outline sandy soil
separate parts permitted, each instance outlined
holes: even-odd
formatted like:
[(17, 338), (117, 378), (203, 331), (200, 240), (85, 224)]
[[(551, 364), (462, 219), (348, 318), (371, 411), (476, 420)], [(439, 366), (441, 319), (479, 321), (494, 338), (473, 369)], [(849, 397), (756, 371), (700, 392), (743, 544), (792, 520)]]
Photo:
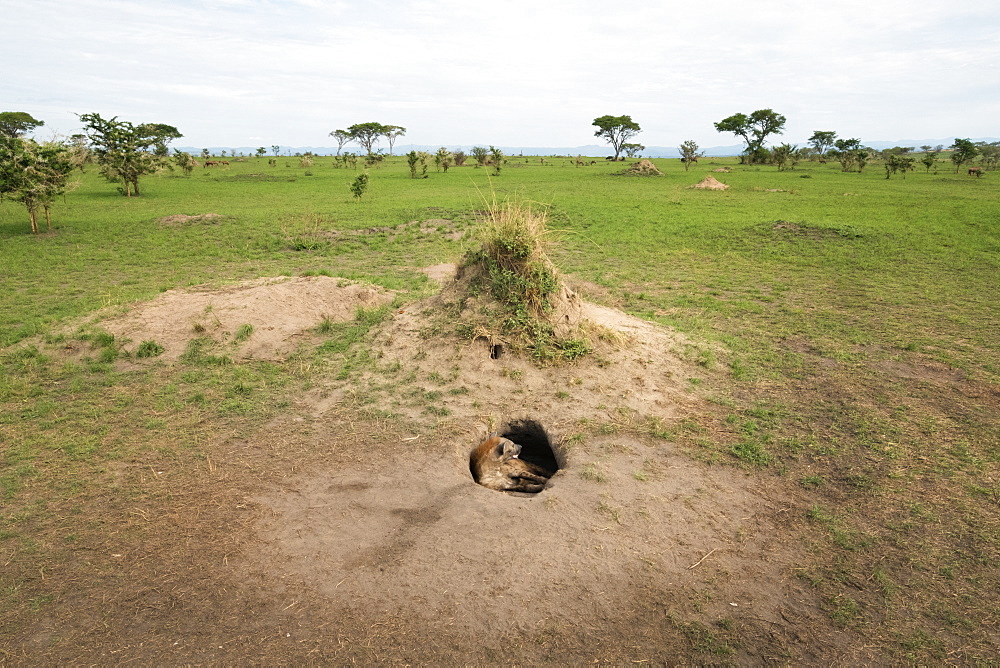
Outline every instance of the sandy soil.
[[(126, 315), (103, 321), (101, 325), (118, 338), (131, 340), (126, 349), (132, 352), (144, 341), (153, 340), (166, 349), (158, 359), (175, 362), (185, 351), (189, 342), (200, 336), (210, 337), (216, 343), (232, 344), (231, 357), (235, 359), (283, 360), (325, 317), (333, 321), (352, 320), (358, 307), (370, 308), (392, 301), (393, 294), (337, 278), (317, 276), (293, 278), (266, 278), (222, 288), (169, 290), (150, 302), (134, 306)], [(248, 324), (253, 327), (253, 333), (244, 341), (233, 341), (240, 327)]]
[[(48, 645), (57, 629), (76, 629), (74, 646), (34, 655), (86, 663), (374, 663), (393, 664), (772, 663), (814, 662), (820, 657), (867, 660), (847, 631), (833, 627), (812, 590), (795, 574), (801, 547), (796, 541), (803, 502), (794, 487), (777, 478), (696, 462), (653, 431), (698, 415), (706, 407), (689, 380), (705, 371), (681, 360), (682, 336), (608, 308), (576, 300), (580, 316), (620, 335), (577, 363), (542, 368), (508, 353), (493, 359), (489, 341), (454, 340), (433, 333), (441, 295), (403, 308), (373, 334), (371, 342), (379, 368), (351, 385), (329, 379), (294, 397), (287, 413), (259, 430), (217, 442), (206, 468), (161, 516), (143, 559), (138, 559), (103, 607), (72, 618), (45, 617), (31, 630), (24, 657)], [(391, 294), (320, 276), (307, 279), (267, 279), (219, 290), (172, 291), (105, 325), (135, 343), (152, 338), (167, 347), (166, 359), (176, 359), (199, 322), (223, 342), (243, 323), (253, 323), (254, 334), (238, 353), (250, 359), (280, 359), (323, 317), (349, 319), (357, 306), (383, 303)], [(490, 429), (517, 416), (538, 420), (549, 430), (562, 468), (538, 495), (506, 494), (475, 485), (468, 468), (469, 451)], [(121, 473), (155, 486), (160, 478), (138, 468)], [(390, 411), (402, 417), (383, 420), (362, 412), (364, 407)], [(427, 271), (446, 283), (452, 268), (437, 266)], [(718, 636), (741, 637), (740, 645), (722, 645)]]

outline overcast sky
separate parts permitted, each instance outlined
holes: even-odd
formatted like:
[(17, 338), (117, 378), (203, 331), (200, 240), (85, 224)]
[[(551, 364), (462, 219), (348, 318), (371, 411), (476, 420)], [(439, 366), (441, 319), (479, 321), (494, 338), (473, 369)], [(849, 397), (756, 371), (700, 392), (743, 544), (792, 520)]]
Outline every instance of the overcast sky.
[(704, 147), (739, 143), (732, 135), (716, 133), (712, 123), (737, 112), (771, 108), (789, 118), (783, 140), (802, 144), (814, 130), (831, 130), (863, 141), (1000, 136), (1000, 2), (928, 0), (746, 0), (618, 2), (587, 0), (0, 0), (2, 74), (0, 78), (0, 111), (25, 111), (47, 123), (36, 136), (79, 131), (78, 113), (94, 112), (135, 122), (174, 124), (185, 137), (174, 144), (189, 146), (331, 146), (330, 131), (368, 120), (404, 126), (409, 131), (397, 144), (571, 147), (594, 143), (592, 121), (597, 116), (629, 114), (644, 130), (636, 140), (648, 146), (673, 146), (691, 138)]

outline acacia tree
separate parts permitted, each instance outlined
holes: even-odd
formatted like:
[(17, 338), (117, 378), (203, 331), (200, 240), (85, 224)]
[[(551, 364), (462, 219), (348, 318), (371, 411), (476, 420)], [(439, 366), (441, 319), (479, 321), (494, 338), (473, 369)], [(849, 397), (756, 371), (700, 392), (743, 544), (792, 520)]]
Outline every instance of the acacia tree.
[(979, 153), (978, 147), (969, 139), (962, 139), (956, 138), (953, 143), (949, 148), (952, 150), (951, 159), (956, 168), (956, 173), (958, 173), (962, 165), (973, 160)]
[(44, 121), (38, 120), (34, 118), (29, 114), (25, 112), (0, 112), (0, 135), (11, 137), (21, 137), (36, 128), (44, 125)]
[(778, 171), (784, 171), (797, 162), (798, 151), (796, 145), (791, 145), (783, 142), (781, 145), (775, 147), (771, 152), (772, 161), (778, 166)]
[(769, 109), (761, 109), (753, 112), (748, 116), (739, 112), (714, 124), (718, 132), (730, 132), (742, 138), (747, 143), (740, 161), (745, 164), (751, 164), (755, 162), (766, 162), (768, 155), (763, 143), (770, 134), (782, 134), (787, 118)]
[(391, 157), (395, 140), (406, 134), (406, 128), (401, 126), (391, 125), (385, 125), (383, 134), (386, 138), (389, 144), (389, 154)]
[(808, 143), (815, 149), (822, 163), (825, 155), (834, 144), (838, 134), (834, 131), (814, 131), (813, 135), (808, 139)]
[(141, 176), (155, 172), (166, 163), (168, 155), (167, 145), (171, 140), (183, 136), (172, 126), (161, 124), (146, 124), (134, 125), (127, 121), (118, 121), (116, 116), (106, 120), (96, 113), (79, 115), (84, 125), (84, 130), (105, 178), (113, 182), (122, 182), (121, 193), (126, 196), (140, 195), (139, 180)]
[(862, 149), (860, 140), (856, 138), (840, 139), (835, 140), (834, 145), (835, 149), (834, 153), (836, 158), (842, 166), (842, 171), (846, 172), (850, 171), (858, 163), (859, 153)]
[(70, 147), (60, 142), (39, 143), (9, 135), (0, 135), (0, 198), (8, 197), (25, 205), (28, 213), (32, 232), (38, 233), (38, 209), (43, 209), (46, 218), (47, 229), (51, 230), (50, 206), (55, 199), (67, 191), (69, 176), (75, 168)]
[(592, 125), (599, 127), (593, 136), (601, 138), (610, 143), (614, 151), (614, 160), (618, 159), (624, 144), (641, 131), (640, 126), (628, 115), (616, 116), (607, 115), (594, 119)]
[(373, 146), (381, 136), (385, 135), (387, 126), (377, 122), (367, 122), (350, 126), (347, 130), (351, 140), (356, 142), (365, 148), (367, 154), (371, 156)]
[(350, 133), (344, 130), (339, 129), (329, 132), (329, 136), (334, 137), (338, 144), (336, 156), (340, 156), (341, 151), (346, 144), (351, 141), (351, 137)]
[(685, 167), (686, 172), (692, 163), (697, 163), (699, 158), (704, 157), (704, 153), (699, 153), (699, 145), (693, 140), (688, 140), (683, 142), (679, 147), (679, 151), (681, 154), (681, 160)]
[(622, 149), (628, 158), (635, 158), (639, 153), (645, 149), (644, 145), (637, 143), (622, 143)]

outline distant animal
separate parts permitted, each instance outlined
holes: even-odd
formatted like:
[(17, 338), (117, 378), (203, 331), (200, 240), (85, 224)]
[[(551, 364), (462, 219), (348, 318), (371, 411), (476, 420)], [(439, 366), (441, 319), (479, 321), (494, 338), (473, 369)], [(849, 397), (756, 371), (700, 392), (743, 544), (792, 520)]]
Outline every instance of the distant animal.
[(973, 167), (968, 169), (968, 175), (973, 175), (977, 177), (981, 177), (983, 173), (982, 167)]
[(231, 162), (223, 160), (218, 162), (218, 164), (227, 165), (227, 166), (231, 164), (229, 163)]
[(535, 493), (540, 492), (545, 486), (551, 473), (536, 464), (520, 459), (521, 446), (495, 433), (488, 437), (475, 448), (470, 456), (470, 468), (476, 482), (488, 488), (500, 491), (509, 491)]
[(206, 168), (212, 166), (216, 166), (220, 164), (218, 161), (212, 161), (206, 160), (204, 164), (204, 168)]

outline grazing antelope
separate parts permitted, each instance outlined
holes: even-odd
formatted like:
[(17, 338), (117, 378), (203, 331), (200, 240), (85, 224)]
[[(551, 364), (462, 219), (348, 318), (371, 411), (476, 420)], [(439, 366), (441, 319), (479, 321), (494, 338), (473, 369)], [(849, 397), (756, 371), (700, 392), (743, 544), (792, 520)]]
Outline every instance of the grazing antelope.
[(981, 177), (983, 173), (982, 167), (973, 167), (968, 169), (968, 175), (973, 175), (977, 177)]

